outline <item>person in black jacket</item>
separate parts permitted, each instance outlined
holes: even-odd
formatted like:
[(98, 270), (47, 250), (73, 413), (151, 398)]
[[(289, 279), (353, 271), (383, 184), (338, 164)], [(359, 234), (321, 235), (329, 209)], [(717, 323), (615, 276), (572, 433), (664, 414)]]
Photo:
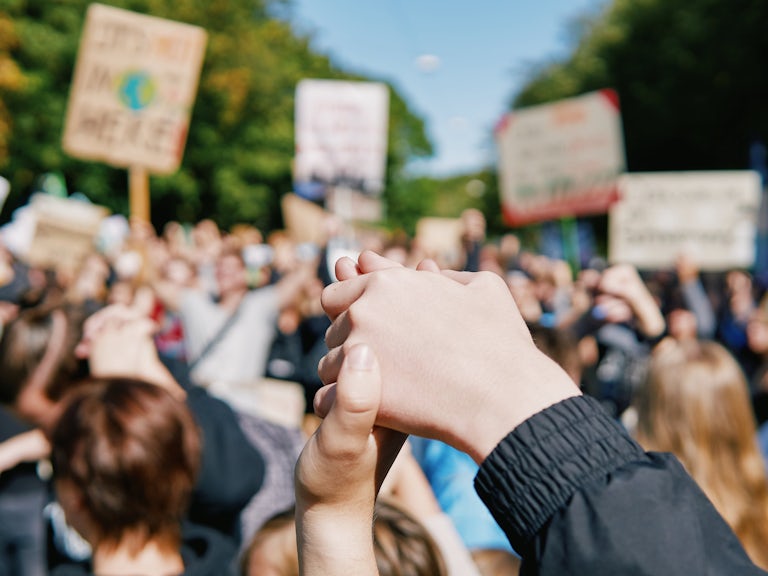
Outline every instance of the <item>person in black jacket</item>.
[[(581, 395), (566, 373), (537, 349), (503, 281), (495, 275), (440, 272), (434, 263), (423, 262), (419, 271), (404, 269), (372, 253), (363, 253), (357, 263), (347, 259), (336, 264), (337, 277), (342, 281), (325, 289), (322, 304), (334, 323), (326, 336), (330, 352), (319, 365), (325, 386), (316, 396), (315, 409), (327, 418), (302, 455), (297, 473), (297, 517), (305, 574), (336, 574), (332, 560), (345, 550), (355, 552), (360, 574), (372, 573), (365, 541), (371, 537), (367, 516), (379, 480), (402, 442), (402, 433), (413, 433), (438, 439), (470, 454), (480, 465), (475, 487), (523, 559), (521, 575), (587, 574), (592, 575), (766, 574), (750, 562), (734, 533), (676, 459), (669, 454), (647, 453), (593, 400)], [(306, 470), (338, 468), (337, 482), (318, 485)], [(330, 519), (348, 531), (328, 529)]]

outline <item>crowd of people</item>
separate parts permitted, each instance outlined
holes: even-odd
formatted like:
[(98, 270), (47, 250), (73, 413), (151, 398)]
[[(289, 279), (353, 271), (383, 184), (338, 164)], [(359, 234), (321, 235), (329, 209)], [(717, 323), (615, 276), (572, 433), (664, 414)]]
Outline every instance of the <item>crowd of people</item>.
[[(247, 225), (224, 232), (208, 219), (187, 227), (171, 222), (159, 234), (146, 222), (132, 221), (119, 240), (93, 250), (77, 268), (36, 268), (2, 245), (0, 255), (0, 576), (59, 574), (367, 574), (511, 575), (569, 573), (672, 574), (678, 566), (768, 567), (768, 302), (764, 286), (746, 270), (701, 273), (690, 257), (681, 253), (673, 270), (647, 270), (595, 260), (577, 271), (564, 261), (524, 249), (514, 234), (488, 240), (480, 212), (464, 212), (461, 252), (437, 253), (415, 239), (368, 232), (350, 235), (329, 215), (324, 242), (298, 244), (286, 230), (264, 234)], [(684, 548), (654, 551), (666, 536)]]

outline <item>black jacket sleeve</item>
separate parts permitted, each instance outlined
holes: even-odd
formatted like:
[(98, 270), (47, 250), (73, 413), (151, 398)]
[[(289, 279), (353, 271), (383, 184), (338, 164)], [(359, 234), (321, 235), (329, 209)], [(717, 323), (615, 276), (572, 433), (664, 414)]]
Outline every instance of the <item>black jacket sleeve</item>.
[(521, 575), (636, 575), (661, 576), (686, 574), (709, 575), (751, 575), (766, 574), (751, 563), (733, 532), (676, 459), (668, 454), (645, 453), (592, 398), (578, 397), (566, 400), (535, 415), (510, 433), (495, 449), (481, 466), (475, 481), (476, 490), (523, 559)]

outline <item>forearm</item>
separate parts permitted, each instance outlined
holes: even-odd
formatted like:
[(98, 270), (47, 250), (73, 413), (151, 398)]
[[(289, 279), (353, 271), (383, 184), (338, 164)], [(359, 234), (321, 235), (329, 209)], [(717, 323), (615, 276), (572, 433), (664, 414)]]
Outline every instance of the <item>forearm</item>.
[(296, 508), (296, 525), (300, 572), (301, 576), (328, 576), (353, 574), (363, 576), (379, 575), (373, 547), (372, 527), (373, 521), (372, 511), (361, 513), (355, 510), (348, 514), (334, 510), (308, 509), (298, 500)]
[(697, 327), (697, 333), (700, 338), (706, 339), (714, 337), (716, 326), (715, 314), (711, 303), (704, 288), (699, 280), (695, 280), (682, 284), (682, 292), (687, 306), (696, 317)]
[(0, 473), (11, 469), (23, 462), (32, 462), (47, 457), (50, 453), (50, 446), (41, 430), (36, 429), (20, 434), (1, 443), (0, 444)]
[(660, 336), (666, 331), (666, 322), (657, 304), (650, 295), (647, 295), (633, 300), (631, 304), (635, 317), (637, 327), (641, 334), (647, 338), (652, 339)]

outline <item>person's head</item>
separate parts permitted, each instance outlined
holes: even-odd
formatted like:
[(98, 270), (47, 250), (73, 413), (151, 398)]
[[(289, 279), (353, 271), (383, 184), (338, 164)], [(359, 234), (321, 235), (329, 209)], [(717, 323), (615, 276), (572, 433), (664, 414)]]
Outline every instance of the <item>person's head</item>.
[(761, 301), (759, 306), (750, 314), (746, 331), (748, 345), (751, 351), (761, 356), (768, 356), (768, 298), (764, 297)]
[(243, 576), (299, 576), (299, 570), (295, 518), (295, 510), (291, 508), (270, 518), (254, 536), (241, 560), (241, 572)]
[(575, 335), (567, 329), (542, 326), (541, 324), (531, 324), (530, 328), (532, 337), (537, 347), (545, 354), (552, 359), (565, 370), (577, 386), (580, 386), (583, 369), (582, 362), (579, 352), (579, 345)]
[(85, 313), (81, 308), (52, 306), (23, 310), (16, 319), (4, 327), (0, 341), (0, 402), (12, 408), (23, 418), (38, 426), (47, 428), (54, 416), (51, 409), (61, 398), (73, 379), (81, 377), (86, 373), (83, 363), (75, 357), (74, 350), (81, 336)]
[(670, 311), (666, 316), (667, 329), (670, 336), (678, 340), (697, 339), (698, 322), (695, 313), (688, 309), (683, 307), (679, 307)]
[(215, 270), (216, 280), (220, 296), (225, 297), (231, 294), (246, 291), (248, 288), (248, 278), (247, 269), (240, 249), (226, 249), (221, 252), (216, 261)]
[(471, 551), (472, 558), (479, 571), (482, 576), (518, 576), (520, 571), (521, 564), (521, 560), (516, 556), (507, 550), (501, 549), (477, 549)]
[[(768, 482), (763, 461), (756, 442), (756, 426), (744, 374), (733, 356), (722, 346), (713, 342), (691, 340), (679, 342), (669, 339), (656, 348), (651, 360), (646, 385), (639, 391), (636, 403), (638, 413), (637, 438), (646, 449), (671, 452), (677, 456), (741, 539), (750, 554), (755, 552), (755, 543), (759, 542), (762, 551), (768, 538)], [(768, 562), (768, 554), (761, 552), (762, 563)]]
[(399, 507), (381, 498), (376, 504), (374, 526), (374, 548), (378, 569), (381, 576), (397, 576), (401, 574), (407, 574), (415, 576), (438, 576), (446, 573), (444, 562), (438, 547), (422, 523)]
[(161, 387), (130, 379), (104, 378), (80, 382), (71, 395), (51, 434), (52, 456), (56, 490), (69, 522), (97, 549), (125, 546), (135, 555), (150, 541), (167, 551), (177, 550), (180, 544), (180, 522), (187, 508), (199, 465), (200, 453), (199, 432), (187, 407)]
[[(373, 539), (374, 548), (379, 574), (383, 576), (442, 576), (447, 572), (437, 545), (422, 524), (400, 508), (381, 498), (376, 502)], [(243, 558), (241, 567), (243, 576), (298, 576), (299, 570), (294, 511), (292, 509), (274, 517), (265, 524), (254, 537)]]

